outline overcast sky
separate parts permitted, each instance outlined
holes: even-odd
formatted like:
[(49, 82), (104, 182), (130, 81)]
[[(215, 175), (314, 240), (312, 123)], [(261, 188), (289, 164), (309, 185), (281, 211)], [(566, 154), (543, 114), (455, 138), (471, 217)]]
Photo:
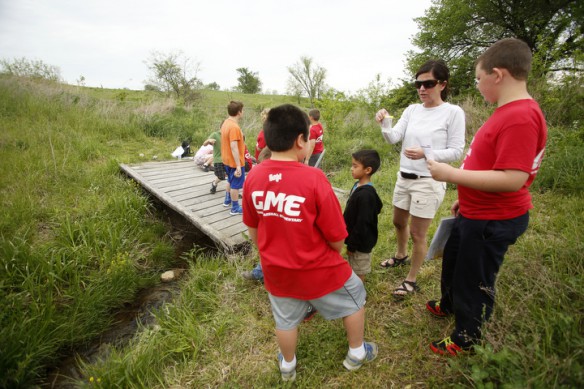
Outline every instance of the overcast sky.
[(65, 81), (74, 85), (82, 75), (87, 86), (114, 88), (142, 89), (150, 74), (145, 63), (154, 51), (165, 53), (182, 51), (185, 56), (200, 64), (198, 76), (205, 84), (217, 82), (223, 90), (237, 85), (237, 68), (246, 67), (259, 75), (264, 90), (285, 92), (289, 74), (286, 68), (297, 63), (302, 55), (312, 57), (314, 62), (327, 70), (327, 84), (338, 90), (353, 92), (366, 87), (379, 72), (384, 80), (390, 79), (395, 82), (407, 75), (403, 73), (406, 51), (413, 49), (411, 38), (418, 30), (413, 18), (423, 16), (432, 0), (389, 1), (385, 0), (251, 0), (244, 1), (216, 0), (0, 0), (0, 58), (9, 60), (22, 57), (58, 66)]

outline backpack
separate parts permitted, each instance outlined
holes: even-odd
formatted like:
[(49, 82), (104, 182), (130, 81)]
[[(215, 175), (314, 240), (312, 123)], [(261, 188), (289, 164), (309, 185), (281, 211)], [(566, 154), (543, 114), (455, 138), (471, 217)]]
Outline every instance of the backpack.
[(186, 141), (183, 141), (181, 145), (184, 151), (180, 158), (182, 158), (186, 157), (191, 154), (190, 144)]

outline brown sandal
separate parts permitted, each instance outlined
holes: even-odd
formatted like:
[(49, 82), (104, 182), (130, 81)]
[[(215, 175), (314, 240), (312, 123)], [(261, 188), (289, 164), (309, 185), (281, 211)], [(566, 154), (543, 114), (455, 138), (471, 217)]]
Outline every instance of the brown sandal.
[[(395, 300), (402, 300), (407, 296), (409, 295), (420, 291), (420, 287), (418, 286), (416, 282), (415, 282), (404, 280), (401, 284), (401, 285), (394, 289), (393, 293), (392, 294)], [(398, 293), (400, 292), (406, 292), (404, 293)], [(409, 285), (411, 289), (408, 288)]]
[[(381, 267), (386, 268), (397, 267), (405, 264), (409, 257), (410, 256), (406, 256), (402, 258), (392, 257), (381, 262), (380, 265)], [(393, 263), (391, 262), (389, 261), (393, 261)]]

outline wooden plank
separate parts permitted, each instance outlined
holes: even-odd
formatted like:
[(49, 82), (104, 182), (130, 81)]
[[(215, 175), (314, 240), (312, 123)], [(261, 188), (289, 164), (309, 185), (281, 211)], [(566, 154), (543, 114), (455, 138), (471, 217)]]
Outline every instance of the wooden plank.
[[(205, 172), (196, 166), (191, 159), (148, 162), (136, 165), (120, 164), (121, 170), (130, 177), (135, 180), (146, 190), (165, 204), (180, 214), (198, 229), (210, 237), (217, 245), (221, 249), (227, 252), (232, 252), (249, 243), (247, 228), (243, 223), (240, 215), (234, 216), (230, 215), (229, 208), (223, 206), (225, 190), (225, 184), (220, 184), (215, 194), (210, 194), (210, 183), (215, 179), (214, 172)], [(346, 201), (347, 192), (333, 187), (338, 198), (342, 202)]]

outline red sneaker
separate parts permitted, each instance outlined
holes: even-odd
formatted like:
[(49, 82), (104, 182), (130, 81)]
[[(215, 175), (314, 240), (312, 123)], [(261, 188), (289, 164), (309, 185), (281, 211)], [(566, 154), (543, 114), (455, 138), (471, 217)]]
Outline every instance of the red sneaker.
[(441, 355), (446, 355), (457, 356), (460, 352), (466, 351), (470, 349), (470, 347), (462, 347), (458, 345), (452, 341), (450, 336), (442, 340), (433, 342), (430, 345), (431, 350), (435, 353)]
[(440, 303), (439, 301), (431, 300), (426, 303), (426, 309), (432, 314), (437, 317), (443, 318), (449, 315), (450, 314), (441, 310)]

